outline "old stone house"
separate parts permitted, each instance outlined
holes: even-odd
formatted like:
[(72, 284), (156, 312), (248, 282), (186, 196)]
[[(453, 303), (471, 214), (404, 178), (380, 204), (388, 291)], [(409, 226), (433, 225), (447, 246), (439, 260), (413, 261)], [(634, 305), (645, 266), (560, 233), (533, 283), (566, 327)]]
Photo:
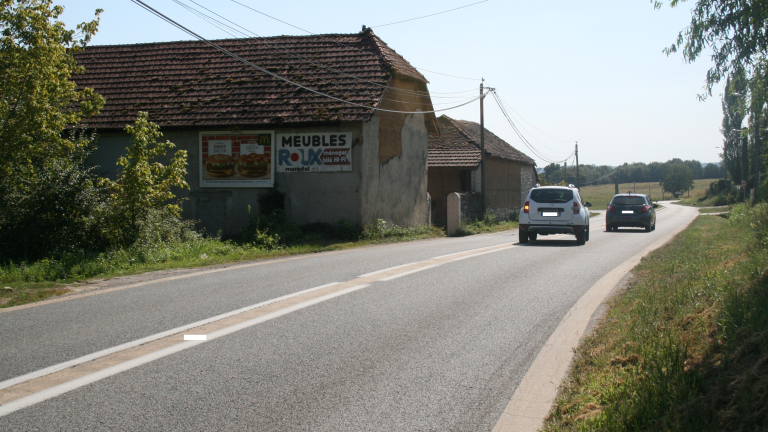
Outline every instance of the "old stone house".
[[(480, 150), (480, 125), (474, 122), (458, 120), (443, 115), (438, 118), (439, 135), (429, 137), (428, 162), (428, 190), (432, 200), (432, 220), (435, 225), (445, 225), (446, 217), (446, 196), (453, 192), (473, 192), (477, 194), (481, 193)], [(486, 129), (485, 133), (486, 171), (486, 210), (498, 218), (505, 219), (518, 212), (528, 191), (534, 186), (537, 180), (535, 161)]]
[(85, 123), (98, 131), (98, 149), (91, 158), (110, 176), (115, 176), (115, 162), (129, 144), (129, 137), (122, 129), (135, 121), (138, 111), (146, 111), (170, 141), (188, 152), (188, 182), (192, 190), (177, 191), (183, 199), (183, 214), (211, 232), (235, 233), (247, 223), (248, 207), (258, 212), (258, 196), (274, 189), (284, 194), (284, 209), (289, 218), (299, 223), (347, 221), (362, 224), (380, 218), (399, 225), (411, 226), (428, 222), (427, 179), (428, 135), (439, 133), (425, 77), (367, 28), (359, 33), (220, 40), (212, 42), (230, 53), (263, 68), (267, 73), (199, 41), (88, 47), (76, 57), (78, 64), (85, 67), (85, 74), (73, 78), (79, 86), (93, 88), (107, 99), (101, 113)]

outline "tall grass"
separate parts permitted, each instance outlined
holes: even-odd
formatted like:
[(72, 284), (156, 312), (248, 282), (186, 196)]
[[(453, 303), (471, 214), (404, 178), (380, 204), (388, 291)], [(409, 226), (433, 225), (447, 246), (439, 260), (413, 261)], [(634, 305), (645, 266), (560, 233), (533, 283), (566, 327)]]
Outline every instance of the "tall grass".
[[(606, 207), (615, 194), (615, 184), (609, 184), (605, 185), (600, 185), (582, 186), (581, 193), (585, 201), (589, 201), (593, 203), (593, 209), (602, 209)], [(642, 194), (650, 194), (654, 201), (661, 200), (663, 196), (666, 199), (675, 199), (668, 193), (663, 193), (660, 185), (656, 182), (648, 182), (646, 183), (621, 183), (619, 186), (619, 193), (623, 193), (630, 192)], [(712, 179), (700, 179), (694, 181), (694, 187), (690, 192), (690, 196), (697, 199), (702, 196)]]
[(624, 293), (614, 299), (604, 321), (592, 335), (584, 339), (577, 351), (572, 371), (566, 380), (544, 430), (602, 431), (668, 430), (694, 431), (709, 430), (761, 430), (768, 427), (768, 278), (768, 209), (764, 204), (754, 207), (736, 206), (730, 220), (717, 217), (700, 217), (672, 243), (655, 252), (633, 270), (634, 275)]

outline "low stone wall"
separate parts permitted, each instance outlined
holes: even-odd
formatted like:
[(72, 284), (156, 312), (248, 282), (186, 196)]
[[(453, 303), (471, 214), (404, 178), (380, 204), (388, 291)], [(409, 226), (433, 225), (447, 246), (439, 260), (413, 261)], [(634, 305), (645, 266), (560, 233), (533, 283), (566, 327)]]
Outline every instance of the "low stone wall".
[(516, 217), (519, 212), (520, 208), (489, 208), (488, 211), (490, 214), (496, 217), (497, 221), (504, 221), (512, 219)]
[(467, 222), (471, 220), (483, 219), (482, 202), (482, 197), (480, 193), (470, 192), (462, 192), (458, 193), (461, 198), (461, 222)]

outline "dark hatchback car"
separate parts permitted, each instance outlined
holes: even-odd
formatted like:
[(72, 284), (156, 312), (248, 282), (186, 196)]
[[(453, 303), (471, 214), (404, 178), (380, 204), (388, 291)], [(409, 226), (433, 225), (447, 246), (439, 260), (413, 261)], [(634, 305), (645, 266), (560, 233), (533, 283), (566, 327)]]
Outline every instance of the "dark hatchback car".
[(658, 205), (652, 203), (646, 195), (628, 193), (624, 194), (615, 195), (609, 205), (606, 214), (606, 231), (614, 231), (621, 227), (639, 227), (643, 228), (648, 232), (656, 229), (656, 216), (655, 209)]

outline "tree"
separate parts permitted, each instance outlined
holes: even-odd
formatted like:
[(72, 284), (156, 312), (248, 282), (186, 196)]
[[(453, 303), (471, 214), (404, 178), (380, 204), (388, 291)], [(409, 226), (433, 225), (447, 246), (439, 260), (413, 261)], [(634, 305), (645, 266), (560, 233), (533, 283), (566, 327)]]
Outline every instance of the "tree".
[(660, 184), (663, 190), (673, 194), (678, 191), (682, 192), (691, 190), (694, 185), (694, 181), (693, 174), (689, 167), (681, 163), (676, 163), (668, 168), (665, 173), (663, 179)]
[[(768, 52), (768, 0), (697, 0), (692, 10), (692, 17), (690, 25), (680, 32), (675, 42), (663, 51), (668, 55), (681, 50), (685, 61), (693, 62), (708, 49), (712, 50), (711, 58), (715, 64), (707, 71), (705, 84), (706, 93), (699, 97), (704, 98), (711, 94), (712, 87), (725, 78), (742, 69), (749, 77), (757, 60), (766, 56)], [(687, 0), (670, 0), (670, 7), (677, 7)], [(662, 0), (652, 0), (656, 9), (662, 6)]]
[(742, 146), (747, 141), (742, 126), (745, 116), (746, 104), (745, 99), (747, 88), (747, 81), (743, 69), (738, 69), (726, 82), (725, 91), (722, 101), (723, 117), (721, 131), (723, 138), (723, 153), (721, 154), (723, 162), (732, 179), (739, 181), (743, 178), (742, 173)]
[(718, 165), (712, 163), (708, 163), (704, 168), (703, 173), (703, 178), (710, 179), (712, 179), (720, 177), (720, 169)]
[(103, 105), (104, 99), (89, 88), (77, 89), (70, 77), (83, 71), (75, 62), (73, 55), (84, 48), (98, 28), (98, 16), (101, 10), (96, 10), (96, 20), (77, 25), (77, 31), (69, 30), (57, 19), (63, 11), (62, 7), (52, 5), (50, 0), (0, 0), (0, 261), (36, 259), (54, 253), (81, 251), (100, 241), (91, 229), (97, 225), (93, 216), (104, 201), (95, 183), (94, 170), (84, 165), (85, 158), (92, 149), (94, 134), (85, 132), (77, 125), (83, 118), (97, 113)]
[(51, 0), (0, 0), (0, 119), (0, 175), (12, 178), (32, 165), (32, 159), (42, 157), (46, 159), (68, 158), (69, 154), (79, 148), (87, 146), (88, 141), (69, 137), (61, 133), (69, 126), (77, 125), (84, 118), (98, 113), (104, 103), (104, 99), (89, 88), (78, 89), (70, 77), (85, 71), (75, 63), (73, 55), (83, 49), (97, 31), (101, 9), (96, 11), (96, 20), (79, 24), (76, 30), (67, 30), (63, 22), (56, 21), (64, 9), (60, 6), (52, 6)]
[(131, 146), (127, 147), (128, 154), (119, 158), (116, 164), (120, 167), (116, 181), (102, 179), (103, 184), (107, 185), (112, 195), (112, 206), (113, 217), (119, 221), (110, 225), (118, 229), (114, 234), (119, 244), (128, 245), (135, 241), (141, 223), (146, 222), (153, 210), (162, 209), (175, 218), (180, 216), (181, 210), (177, 203), (171, 202), (175, 195), (172, 190), (173, 187), (190, 188), (185, 180), (187, 161), (187, 154), (185, 150), (177, 150), (167, 166), (152, 160), (166, 155), (167, 151), (176, 146), (169, 141), (157, 143), (156, 139), (162, 136), (158, 125), (149, 121), (149, 115), (145, 112), (139, 112), (135, 124), (126, 126), (125, 131), (131, 135)]

